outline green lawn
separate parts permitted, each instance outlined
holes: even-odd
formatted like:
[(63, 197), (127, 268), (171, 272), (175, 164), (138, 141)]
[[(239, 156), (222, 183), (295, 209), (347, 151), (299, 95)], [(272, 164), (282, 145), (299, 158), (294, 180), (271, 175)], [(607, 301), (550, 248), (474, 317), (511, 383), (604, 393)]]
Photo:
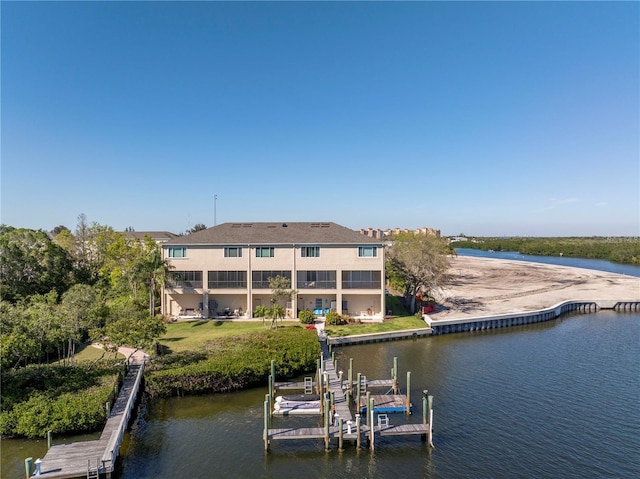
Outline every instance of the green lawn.
[[(98, 360), (102, 356), (104, 351), (101, 349), (88, 344), (82, 344), (76, 351), (75, 356), (75, 360), (79, 362), (85, 362), (83, 361), (92, 362)], [(117, 359), (126, 359), (123, 355), (118, 353)], [(113, 358), (113, 354), (111, 354), (109, 358)], [(104, 358), (108, 357), (105, 354)]]
[[(159, 343), (174, 352), (185, 351), (194, 351), (200, 349), (206, 343), (214, 339), (226, 336), (235, 335), (265, 330), (262, 321), (244, 321), (240, 322), (208, 320), (204, 321), (200, 320), (194, 321), (184, 321), (167, 324), (167, 333), (158, 339)], [(299, 321), (278, 321), (278, 328), (294, 325), (300, 326)], [(266, 322), (267, 326), (271, 320), (267, 320)]]
[(426, 323), (420, 318), (413, 316), (403, 316), (387, 320), (382, 323), (359, 324), (336, 326), (327, 326), (326, 331), (329, 336), (339, 337), (353, 335), (403, 330), (424, 328), (427, 327)]

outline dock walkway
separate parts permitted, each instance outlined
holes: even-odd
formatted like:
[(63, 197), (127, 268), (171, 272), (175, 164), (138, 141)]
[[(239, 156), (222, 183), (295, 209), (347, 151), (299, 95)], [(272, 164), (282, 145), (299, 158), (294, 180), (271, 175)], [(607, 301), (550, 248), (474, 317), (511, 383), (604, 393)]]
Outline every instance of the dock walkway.
[(31, 477), (43, 477), (47, 479), (67, 479), (93, 476), (98, 478), (98, 473), (110, 476), (114, 469), (115, 461), (118, 456), (122, 438), (127, 427), (139, 390), (144, 370), (144, 363), (131, 365), (124, 381), (117, 399), (111, 410), (102, 433), (98, 440), (73, 443), (52, 446), (41, 461), (39, 476), (32, 475)]
[(324, 363), (324, 367), (327, 374), (329, 390), (333, 393), (334, 397), (335, 413), (346, 422), (347, 421), (354, 421), (342, 387), (341, 381), (338, 376), (335, 370), (335, 366), (326, 341), (321, 341), (321, 347)]

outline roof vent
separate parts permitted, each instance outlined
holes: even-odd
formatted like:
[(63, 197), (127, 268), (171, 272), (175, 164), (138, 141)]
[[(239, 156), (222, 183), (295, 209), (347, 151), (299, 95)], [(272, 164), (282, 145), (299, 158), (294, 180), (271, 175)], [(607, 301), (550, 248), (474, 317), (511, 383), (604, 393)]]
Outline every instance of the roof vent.
[(286, 227), (284, 228), (288, 227), (288, 224), (286, 223), (284, 223), (283, 222), (282, 227)]

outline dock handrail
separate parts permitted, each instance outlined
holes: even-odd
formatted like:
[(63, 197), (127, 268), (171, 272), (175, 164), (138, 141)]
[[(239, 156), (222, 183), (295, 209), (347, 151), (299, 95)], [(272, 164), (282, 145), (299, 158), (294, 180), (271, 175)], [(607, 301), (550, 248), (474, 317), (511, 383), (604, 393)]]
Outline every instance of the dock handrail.
[(117, 428), (112, 432), (106, 448), (102, 458), (102, 467), (105, 472), (113, 472), (115, 462), (118, 455), (120, 446), (122, 442), (135, 402), (137, 398), (137, 392), (143, 375), (145, 363), (142, 363), (138, 372), (132, 388), (132, 392), (128, 398), (124, 413), (121, 417)]

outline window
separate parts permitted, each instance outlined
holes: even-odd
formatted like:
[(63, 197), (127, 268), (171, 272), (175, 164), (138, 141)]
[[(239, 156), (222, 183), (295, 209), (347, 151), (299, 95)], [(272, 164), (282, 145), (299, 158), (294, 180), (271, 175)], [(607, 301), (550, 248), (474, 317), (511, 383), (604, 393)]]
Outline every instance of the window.
[(168, 250), (168, 257), (171, 258), (185, 258), (187, 257), (186, 252), (187, 251), (186, 247), (169, 247)]
[(224, 250), (224, 257), (242, 257), (242, 248), (240, 247), (225, 247)]
[(377, 257), (377, 247), (373, 246), (362, 247), (362, 246), (358, 248), (358, 256), (361, 257)]
[(234, 288), (246, 288), (247, 284), (247, 271), (208, 271), (208, 289)]
[(382, 287), (381, 280), (381, 271), (342, 271), (342, 289), (378, 289)]
[(336, 271), (297, 271), (297, 289), (336, 289)]
[(256, 250), (256, 257), (273, 257), (275, 256), (274, 251), (274, 247), (257, 247)]
[(304, 257), (319, 257), (320, 255), (320, 247), (316, 246), (310, 246), (306, 247), (301, 247), (301, 256)]
[(202, 288), (202, 271), (171, 271), (170, 274), (170, 285), (175, 287), (182, 288)]
[(252, 271), (252, 288), (261, 289), (269, 289), (269, 278), (280, 276), (285, 278), (291, 281), (291, 271)]

